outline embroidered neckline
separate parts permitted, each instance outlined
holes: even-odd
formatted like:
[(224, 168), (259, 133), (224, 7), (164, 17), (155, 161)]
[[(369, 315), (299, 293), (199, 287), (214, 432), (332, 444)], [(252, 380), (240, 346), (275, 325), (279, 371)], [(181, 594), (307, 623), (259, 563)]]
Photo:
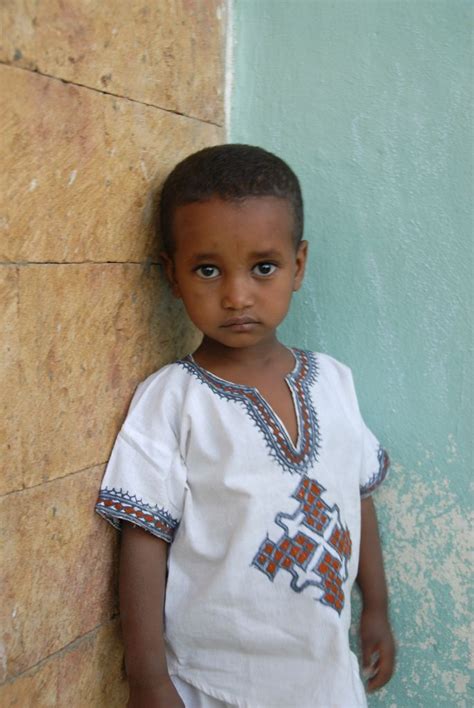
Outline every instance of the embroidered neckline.
[(244, 406), (248, 415), (260, 430), (271, 455), (285, 471), (302, 474), (317, 457), (320, 441), (318, 420), (311, 396), (310, 388), (317, 378), (318, 368), (315, 354), (301, 349), (290, 348), (295, 360), (295, 367), (285, 378), (292, 396), (296, 415), (298, 432), (295, 445), (282, 421), (257, 388), (231, 382), (223, 379), (203, 368), (189, 355), (177, 362), (220, 397), (230, 401), (234, 401)]

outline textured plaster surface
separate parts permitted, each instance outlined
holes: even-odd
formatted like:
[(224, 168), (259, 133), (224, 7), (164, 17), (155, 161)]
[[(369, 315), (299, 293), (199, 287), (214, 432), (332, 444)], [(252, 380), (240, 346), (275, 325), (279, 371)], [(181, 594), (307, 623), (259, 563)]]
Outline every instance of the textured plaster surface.
[(218, 124), (223, 122), (223, 61), (225, 26), (225, 3), (221, 0), (163, 0), (159, 2), (110, 0), (100, 3), (77, 0), (3, 0), (0, 9), (2, 32), (0, 43), (0, 60), (102, 91)]
[(287, 342), (329, 352), (352, 367), (365, 420), (388, 448), (394, 463), (392, 473), (377, 497), (391, 595), (392, 613), (399, 648), (397, 673), (387, 688), (369, 699), (370, 706), (471, 706), (469, 658), (472, 539), (470, 512), (472, 465), (472, 185), (471, 37), (472, 3), (461, 0), (430, 2), (288, 2), (234, 0), (234, 81), (231, 140), (259, 144), (284, 156), (302, 179), (306, 210), (306, 237), (310, 243), (310, 260), (305, 284), (281, 333)]

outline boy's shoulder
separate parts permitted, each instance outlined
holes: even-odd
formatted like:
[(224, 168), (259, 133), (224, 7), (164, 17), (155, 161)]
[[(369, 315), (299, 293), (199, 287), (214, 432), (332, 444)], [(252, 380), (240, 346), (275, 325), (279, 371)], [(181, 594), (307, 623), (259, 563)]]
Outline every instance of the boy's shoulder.
[(321, 352), (317, 352), (301, 350), (295, 350), (302, 352), (314, 362), (314, 367), (316, 374), (313, 378), (315, 385), (320, 388), (324, 389), (325, 395), (332, 399), (335, 397), (341, 401), (347, 407), (351, 408), (358, 407), (357, 400), (351, 368), (328, 354)]
[(171, 404), (176, 403), (181, 398), (186, 378), (185, 370), (183, 366), (183, 360), (178, 360), (163, 366), (151, 374), (137, 385), (130, 407), (130, 411), (139, 406), (153, 406), (159, 399), (161, 406), (164, 400)]
[(139, 383), (138, 387), (150, 387), (163, 385), (172, 380), (179, 378), (183, 368), (182, 364), (185, 358), (183, 358), (164, 365), (152, 373)]
[(302, 353), (314, 361), (319, 376), (331, 377), (335, 377), (341, 380), (352, 380), (352, 373), (350, 367), (331, 356), (329, 354), (317, 351), (306, 350), (294, 347), (293, 350)]

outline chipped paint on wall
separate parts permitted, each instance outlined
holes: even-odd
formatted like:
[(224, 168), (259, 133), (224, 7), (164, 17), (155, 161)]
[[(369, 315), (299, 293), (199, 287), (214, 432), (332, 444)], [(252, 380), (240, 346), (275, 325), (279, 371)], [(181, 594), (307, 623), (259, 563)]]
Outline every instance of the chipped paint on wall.
[[(470, 30), (474, 5), (466, 0), (449, 0), (375, 3), (370, 0), (275, 3), (271, 0), (234, 0), (234, 75), (231, 140), (259, 144), (284, 156), (301, 177), (306, 209), (306, 237), (310, 243), (310, 260), (305, 284), (281, 333), (287, 342), (329, 352), (352, 367), (365, 420), (391, 452), (393, 472), (376, 497), (390, 587), (392, 614), (399, 647), (397, 673), (385, 689), (369, 698), (369, 705), (394, 708), (474, 705), (469, 689), (470, 590), (472, 437), (473, 399), (471, 315), (472, 309), (472, 138), (469, 99), (472, 84)], [(357, 595), (352, 640), (356, 645)]]

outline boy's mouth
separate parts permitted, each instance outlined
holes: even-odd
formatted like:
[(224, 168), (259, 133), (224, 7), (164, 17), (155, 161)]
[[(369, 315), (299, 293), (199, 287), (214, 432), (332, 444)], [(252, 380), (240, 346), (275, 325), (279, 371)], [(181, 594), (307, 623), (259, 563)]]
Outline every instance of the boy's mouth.
[(247, 331), (253, 327), (251, 326), (258, 324), (257, 320), (251, 317), (247, 316), (243, 316), (241, 317), (237, 317), (231, 318), (226, 321), (220, 326), (224, 328), (228, 328), (239, 331)]

